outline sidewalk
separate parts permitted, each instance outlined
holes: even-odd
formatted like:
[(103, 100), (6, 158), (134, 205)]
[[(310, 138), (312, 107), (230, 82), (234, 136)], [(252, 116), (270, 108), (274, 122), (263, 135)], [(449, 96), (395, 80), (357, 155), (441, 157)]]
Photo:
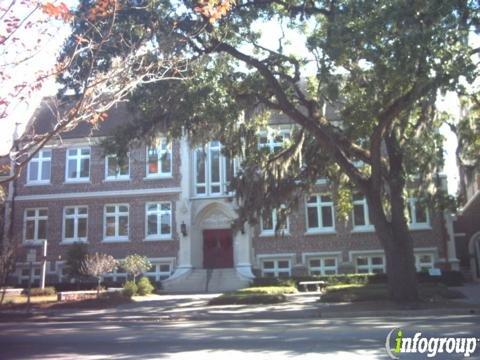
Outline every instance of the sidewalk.
[(314, 293), (288, 295), (288, 302), (270, 305), (235, 305), (207, 306), (208, 300), (220, 294), (170, 295), (153, 295), (141, 298), (134, 298), (134, 302), (113, 308), (103, 309), (89, 309), (67, 310), (49, 309), (37, 310), (29, 316), (23, 311), (0, 312), (0, 322), (13, 321), (95, 321), (110, 322), (141, 321), (146, 322), (200, 320), (231, 320), (254, 319), (300, 319), (390, 316), (395, 317), (416, 316), (480, 314), (480, 304), (470, 302), (474, 297), (446, 304), (442, 303), (423, 303), (418, 306), (401, 306), (388, 302), (338, 303), (322, 303), (318, 302), (320, 294)]

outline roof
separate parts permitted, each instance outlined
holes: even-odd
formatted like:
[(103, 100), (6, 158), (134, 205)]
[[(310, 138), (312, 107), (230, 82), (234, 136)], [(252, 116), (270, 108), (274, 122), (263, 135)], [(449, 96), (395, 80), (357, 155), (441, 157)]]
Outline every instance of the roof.
[[(99, 137), (111, 135), (117, 126), (125, 125), (133, 120), (133, 114), (129, 111), (126, 103), (122, 102), (117, 104), (108, 111), (108, 117), (94, 126), (93, 124), (86, 122), (80, 122), (76, 127), (69, 131), (62, 132), (61, 137), (67, 139), (90, 137)], [(61, 113), (65, 109), (58, 109), (54, 102), (53, 98), (45, 98), (42, 102), (29, 121), (26, 128), (26, 133), (35, 134), (44, 134), (52, 131), (57, 123), (57, 111)]]

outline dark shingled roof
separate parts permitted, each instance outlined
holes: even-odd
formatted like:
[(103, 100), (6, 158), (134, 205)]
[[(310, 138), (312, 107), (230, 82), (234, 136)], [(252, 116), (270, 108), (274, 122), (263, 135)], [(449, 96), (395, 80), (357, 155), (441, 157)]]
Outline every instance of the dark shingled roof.
[[(133, 120), (133, 115), (127, 108), (127, 103), (118, 103), (113, 108), (108, 111), (108, 117), (103, 121), (98, 123), (95, 127), (91, 124), (87, 122), (81, 122), (74, 129), (62, 133), (61, 137), (66, 139), (81, 138), (87, 137), (89, 136), (98, 137), (111, 135), (116, 127), (126, 124)], [(52, 98), (47, 98), (42, 101), (39, 107), (34, 113), (27, 126), (26, 133), (43, 134), (52, 131), (57, 122), (56, 115), (56, 109)]]

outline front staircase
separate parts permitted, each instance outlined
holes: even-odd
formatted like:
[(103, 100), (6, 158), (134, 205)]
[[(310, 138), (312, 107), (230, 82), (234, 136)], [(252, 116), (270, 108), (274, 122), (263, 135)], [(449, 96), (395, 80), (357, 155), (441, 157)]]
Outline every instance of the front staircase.
[(248, 286), (251, 280), (238, 274), (234, 268), (226, 268), (224, 269), (191, 269), (188, 273), (169, 279), (163, 281), (162, 284), (163, 289), (170, 292), (195, 293), (217, 293), (236, 290)]

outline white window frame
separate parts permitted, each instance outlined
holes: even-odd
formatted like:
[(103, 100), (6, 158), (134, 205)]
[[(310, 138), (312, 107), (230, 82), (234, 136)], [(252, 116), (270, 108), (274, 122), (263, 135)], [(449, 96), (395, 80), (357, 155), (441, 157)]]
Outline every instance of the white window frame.
[(130, 158), (129, 154), (127, 154), (127, 158), (125, 159), (128, 165), (128, 174), (119, 175), (119, 168), (117, 164), (117, 168), (116, 175), (112, 176), (110, 175), (109, 177), (108, 173), (109, 161), (111, 159), (117, 159), (119, 158), (115, 155), (109, 155), (105, 156), (105, 180), (108, 181), (113, 181), (130, 180)]
[[(305, 219), (306, 223), (307, 233), (335, 233), (335, 215), (333, 198), (329, 195), (324, 193), (315, 193), (305, 198)], [(330, 207), (332, 216), (332, 226), (323, 226), (323, 218), (322, 214), (323, 208), (327, 208), (325, 207)], [(308, 208), (315, 208), (317, 213), (318, 225), (317, 227), (310, 227), (308, 217)], [(331, 201), (323, 201), (321, 196), (330, 196)], [(315, 197), (317, 201), (313, 202), (309, 202), (309, 197)]]
[[(272, 224), (273, 228), (271, 229), (264, 229), (263, 218), (263, 216), (261, 216), (260, 223), (261, 228), (260, 236), (273, 236), (275, 235), (275, 231), (277, 224), (277, 210), (273, 208), (272, 213)], [(281, 236), (290, 234), (289, 229), (289, 216), (287, 216), (285, 224), (283, 225), (284, 227), (279, 229), (278, 232)]]
[[(264, 258), (260, 260), (261, 262), (261, 266), (262, 276), (266, 276), (267, 273), (272, 274), (275, 276), (273, 277), (280, 278), (279, 273), (282, 272), (286, 272), (285, 268), (281, 268), (279, 267), (279, 263), (280, 261), (284, 261), (288, 262), (288, 274), (289, 278), (291, 276), (292, 266), (292, 260), (288, 258)], [(273, 262), (275, 266), (271, 269), (265, 269), (264, 264), (266, 262)]]
[[(62, 239), (62, 243), (86, 242), (88, 238), (88, 206), (66, 206), (63, 210), (63, 222)], [(66, 238), (66, 219), (74, 219), (74, 238)], [(85, 237), (78, 237), (78, 231), (79, 219), (86, 219), (86, 233)], [(70, 215), (67, 215), (67, 209), (74, 209), (74, 214)], [(79, 211), (81, 209), (85, 209), (87, 210), (86, 214), (80, 214)]]
[[(276, 126), (269, 126), (265, 129), (258, 131), (257, 135), (258, 139), (258, 149), (268, 148), (270, 153), (274, 153), (276, 147), (283, 147), (285, 143), (285, 138), (289, 139), (292, 135), (292, 125), (278, 125)], [(282, 135), (282, 141), (280, 142), (276, 141), (275, 138), (278, 134)], [(260, 137), (267, 137), (267, 143), (260, 143)]]
[[(386, 262), (385, 255), (383, 254), (359, 254), (354, 257), (355, 267), (355, 269), (356, 273), (365, 274), (376, 274), (372, 271), (376, 269), (381, 269), (381, 273), (386, 273)], [(367, 265), (358, 265), (357, 263), (357, 259), (360, 258), (366, 258), (367, 260)], [(373, 264), (372, 262), (372, 258), (378, 258), (382, 258), (382, 265)], [(359, 272), (359, 268), (365, 269), (368, 271), (367, 273), (363, 272)]]
[[(159, 137), (156, 141), (156, 145), (154, 144), (146, 146), (146, 178), (172, 178), (173, 158), (173, 146), (172, 142), (168, 142), (168, 139), (165, 137)], [(157, 173), (149, 173), (149, 149), (156, 149), (157, 153)], [(162, 157), (166, 154), (170, 154), (170, 169), (166, 172), (162, 172)], [(166, 149), (161, 149), (165, 144)]]
[[(30, 265), (29, 263), (18, 263), (16, 264), (17, 272), (17, 283), (21, 285), (23, 281), (27, 281), (27, 285), (31, 276), (32, 283), (35, 283), (37, 280), (39, 285), (40, 284), (41, 278), (41, 272), (42, 264), (39, 262), (34, 262)], [(22, 272), (24, 270), (28, 270), (30, 274), (28, 275), (23, 275)], [(39, 273), (38, 275), (34, 275), (37, 270)]]
[[(416, 253), (414, 254), (415, 258), (415, 265), (417, 273), (422, 271), (422, 267), (428, 266), (428, 269), (433, 269), (435, 266), (435, 257), (434, 253), (427, 252), (423, 253)], [(422, 263), (421, 264), (420, 259), (422, 256), (430, 256), (431, 260), (430, 262), (426, 263)]]
[(417, 222), (416, 203), (418, 200), (414, 197), (410, 197), (407, 204), (409, 207), (410, 212), (409, 213), (410, 215), (409, 228), (414, 230), (417, 229), (429, 229), (431, 228), (430, 221), (430, 216), (428, 207), (425, 203), (424, 207), (425, 205), (426, 222)]
[[(222, 152), (222, 144), (218, 141), (214, 140), (203, 146), (193, 150), (193, 187), (195, 196), (200, 197), (230, 195), (233, 193), (228, 191), (228, 187), (230, 183), (227, 179), (227, 158)], [(219, 151), (220, 156), (219, 159), (219, 181), (213, 182), (212, 179), (212, 156), (211, 154), (213, 150)], [(198, 159), (198, 152), (203, 152), (205, 156), (204, 172), (205, 176), (205, 183), (197, 183), (198, 169), (197, 163)], [(233, 176), (236, 176), (238, 169), (238, 160), (234, 158), (233, 160)], [(205, 193), (198, 192), (199, 187), (205, 187)], [(219, 191), (213, 191), (214, 186), (219, 187)]]
[[(130, 218), (129, 214), (130, 210), (129, 204), (121, 203), (123, 204), (106, 204), (104, 207), (104, 215), (103, 222), (104, 220), (103, 242), (129, 242)], [(115, 217), (115, 236), (107, 236), (107, 207), (111, 206), (115, 207), (115, 213), (108, 213), (108, 217)], [(118, 236), (120, 223), (119, 218), (126, 215), (128, 224), (127, 229), (127, 235)], [(119, 212), (120, 206), (127, 206), (127, 212)]]
[[(29, 161), (27, 171), (27, 179), (26, 183), (29, 185), (39, 185), (50, 184), (51, 178), (52, 172), (51, 174), (52, 164), (52, 149), (43, 149), (38, 151), (36, 155)], [(32, 172), (31, 167), (32, 163), (38, 163), (37, 170), (37, 178), (33, 180), (29, 179)], [(50, 168), (50, 175), (48, 179), (41, 179), (42, 170), (48, 164)], [(46, 153), (50, 153), (47, 157)]]
[[(173, 272), (173, 261), (169, 260), (153, 259), (149, 259), (150, 262), (155, 269), (155, 271), (153, 272), (148, 271), (142, 274), (145, 276), (150, 277), (154, 277), (156, 282), (168, 279), (172, 274)], [(169, 267), (169, 271), (167, 272), (163, 272), (161, 271), (161, 267), (166, 265), (170, 266)]]
[[(121, 278), (125, 280), (125, 281), (128, 280), (128, 276), (127, 272), (122, 272), (117, 268), (116, 267), (113, 271), (106, 273), (105, 272), (102, 276), (102, 281), (104, 281), (106, 279), (110, 279), (114, 282), (117, 282), (119, 277), (120, 278)], [(120, 264), (120, 262), (125, 259), (117, 259), (117, 260)]]
[[(172, 202), (147, 202), (145, 205), (145, 240), (172, 240), (172, 233), (173, 225), (172, 227), (173, 219), (172, 221), (173, 211), (173, 206)], [(148, 235), (148, 216), (153, 214), (157, 216), (157, 233)], [(168, 214), (170, 219), (169, 223), (170, 227), (170, 233), (166, 234), (161, 234), (161, 221), (162, 215), (166, 215), (164, 214)], [(162, 205), (169, 205), (169, 210), (161, 210)], [(156, 210), (154, 211), (148, 209), (150, 205), (156, 205)]]
[[(47, 240), (48, 235), (48, 208), (43, 207), (39, 208), (26, 208), (24, 211), (23, 234), (23, 239), (24, 243), (39, 243)], [(39, 221), (46, 221), (46, 238), (42, 239), (38, 238), (38, 233)], [(34, 221), (34, 239), (26, 239), (27, 231), (27, 221)], [(35, 216), (27, 216), (27, 211), (35, 211)], [(40, 210), (47, 210), (47, 215), (40, 215)]]
[[(357, 232), (370, 232), (374, 231), (374, 226), (370, 223), (370, 219), (368, 205), (366, 197), (363, 194), (363, 198), (360, 200), (356, 200), (352, 199), (353, 208), (352, 209), (352, 227), (353, 225), (352, 231)], [(354, 206), (356, 205), (362, 205), (364, 210), (364, 221), (365, 225), (355, 225), (355, 217)]]
[[(307, 260), (307, 265), (309, 273), (309, 275), (313, 275), (312, 273), (315, 271), (319, 271), (321, 275), (321, 276), (330, 275), (334, 275), (332, 274), (326, 274), (326, 271), (331, 271), (333, 270), (335, 275), (338, 274), (338, 257), (336, 256), (330, 256), (324, 255), (326, 256), (318, 256), (308, 257)], [(325, 260), (331, 260), (331, 259), (335, 260), (335, 266), (329, 266), (325, 265)], [(320, 266), (318, 267), (311, 266), (311, 262), (312, 260), (316, 260), (320, 261)]]
[[(73, 182), (71, 183), (80, 182), (86, 182), (90, 181), (91, 165), (91, 147), (71, 147), (66, 149), (66, 153), (65, 176), (65, 182)], [(78, 176), (73, 178), (69, 178), (69, 160), (74, 159), (76, 160), (76, 169)], [(80, 177), (81, 164), (83, 159), (89, 159), (88, 176), (84, 177)], [(76, 150), (76, 154), (73, 156), (68, 154), (72, 150)], [(88, 155), (83, 155), (81, 150), (88, 150)]]

